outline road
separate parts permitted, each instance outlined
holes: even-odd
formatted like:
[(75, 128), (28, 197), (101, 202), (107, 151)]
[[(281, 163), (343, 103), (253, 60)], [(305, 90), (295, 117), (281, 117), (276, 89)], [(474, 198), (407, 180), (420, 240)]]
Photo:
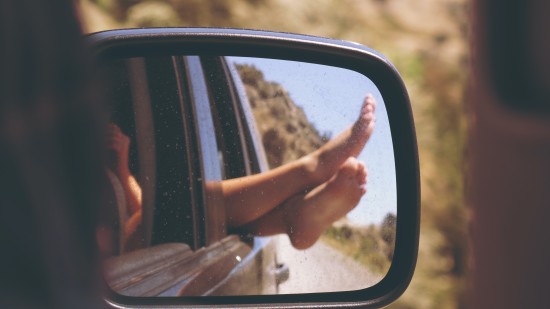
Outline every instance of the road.
[(302, 251), (294, 249), (285, 235), (279, 237), (279, 261), (288, 264), (290, 271), (290, 278), (279, 286), (279, 293), (283, 294), (302, 293), (359, 290), (374, 285), (382, 279), (382, 276), (373, 274), (366, 268), (351, 258), (337, 251), (328, 245), (320, 241), (310, 248)]

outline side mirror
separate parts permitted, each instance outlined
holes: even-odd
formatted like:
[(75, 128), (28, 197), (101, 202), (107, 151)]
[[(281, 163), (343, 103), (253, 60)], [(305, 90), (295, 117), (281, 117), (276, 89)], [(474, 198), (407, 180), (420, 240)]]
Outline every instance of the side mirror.
[[(192, 306), (203, 305), (271, 307), (357, 306), (375, 308), (386, 306), (402, 294), (411, 280), (417, 257), (420, 210), (419, 169), (414, 125), (407, 91), (398, 72), (384, 56), (359, 44), (329, 39), (284, 33), (227, 29), (158, 28), (108, 31), (92, 34), (88, 38), (104, 77), (106, 91), (110, 96), (111, 121), (117, 145), (124, 144), (127, 150), (113, 154), (113, 166), (126, 165), (126, 173), (117, 173), (117, 167), (108, 167), (112, 184), (111, 203), (102, 207), (102, 225), (98, 227), (110, 240), (99, 244), (104, 256), (105, 279), (111, 290), (105, 299), (114, 307), (151, 306)], [(292, 174), (298, 160), (312, 153), (324, 153), (313, 171), (328, 170), (322, 178), (308, 178), (310, 170)], [(249, 186), (235, 194), (240, 199), (228, 201), (228, 192), (250, 177), (262, 180), (261, 175), (274, 175), (269, 185)], [(363, 132), (374, 122), (370, 113), (376, 114), (375, 130), (341, 137), (347, 129)], [(318, 247), (328, 248), (321, 252), (293, 250)], [(365, 162), (366, 171), (358, 164), (357, 160)], [(365, 193), (363, 180), (368, 173)]]

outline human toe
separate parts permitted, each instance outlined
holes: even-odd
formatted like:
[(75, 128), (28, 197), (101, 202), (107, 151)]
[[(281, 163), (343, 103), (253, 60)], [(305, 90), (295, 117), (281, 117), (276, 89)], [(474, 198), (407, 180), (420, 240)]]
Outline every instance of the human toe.
[(338, 173), (339, 176), (352, 177), (356, 174), (359, 167), (359, 161), (355, 158), (353, 157), (349, 157), (342, 165), (339, 170)]
[(373, 95), (369, 93), (366, 97), (365, 100), (366, 105), (368, 105), (374, 111), (376, 109), (376, 105), (377, 105), (376, 101)]
[(359, 162), (358, 164), (358, 168), (356, 174), (358, 184), (361, 185), (366, 184), (367, 171), (364, 163), (363, 162)]

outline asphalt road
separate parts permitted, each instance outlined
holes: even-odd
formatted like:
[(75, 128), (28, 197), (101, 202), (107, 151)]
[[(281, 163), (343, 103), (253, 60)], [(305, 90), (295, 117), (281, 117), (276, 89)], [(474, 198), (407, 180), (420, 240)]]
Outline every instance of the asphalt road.
[(282, 283), (279, 287), (279, 293), (283, 294), (304, 293), (358, 290), (374, 285), (382, 279), (382, 276), (373, 274), (366, 268), (351, 258), (339, 252), (328, 245), (320, 241), (310, 248), (302, 251), (294, 249), (285, 235), (279, 237), (279, 254), (278, 258), (279, 262), (285, 263), (289, 266), (290, 274), (288, 281)]

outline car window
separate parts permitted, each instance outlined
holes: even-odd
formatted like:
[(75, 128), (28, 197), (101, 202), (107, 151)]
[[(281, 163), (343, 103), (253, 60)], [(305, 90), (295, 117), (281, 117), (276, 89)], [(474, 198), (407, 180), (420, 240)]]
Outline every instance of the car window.
[[(129, 296), (217, 295), (237, 293), (229, 283), (254, 272), (261, 274), (272, 266), (273, 252), (264, 261), (254, 258), (246, 263), (238, 264), (251, 253), (251, 246), (241, 241), (238, 235), (228, 234), (220, 181), (250, 174), (259, 167), (256, 155), (252, 157), (245, 144), (246, 134), (241, 134), (248, 126), (242, 118), (242, 110), (224, 60), (216, 57), (202, 58), (195, 56), (165, 56), (116, 60), (108, 64), (110, 89), (115, 99), (111, 105), (109, 131), (116, 131), (122, 140), (124, 136), (129, 145), (128, 156), (119, 156), (127, 159), (129, 169), (126, 176), (115, 173), (111, 192), (114, 202), (107, 207), (110, 211), (110, 225), (115, 247), (105, 261), (105, 276), (110, 287), (118, 293)], [(262, 280), (246, 280), (247, 291), (261, 293), (264, 285), (257, 282), (269, 281), (268, 287), (272, 290), (275, 285), (274, 275), (266, 273)], [(133, 196), (132, 183), (139, 193)], [(227, 280), (231, 271), (235, 272), (231, 280)], [(267, 250), (255, 252), (258, 256)]]
[[(127, 159), (130, 172), (141, 192), (141, 203), (143, 234), (133, 248), (145, 247), (149, 245), (173, 242), (183, 242), (195, 248), (198, 244), (196, 237), (196, 223), (193, 217), (194, 207), (190, 181), (190, 175), (193, 169), (182, 124), (182, 112), (180, 100), (184, 95), (176, 80), (176, 60), (171, 57), (148, 57), (116, 61), (109, 64), (111, 89), (114, 99), (111, 108), (110, 131), (113, 127), (129, 139), (129, 154)], [(127, 179), (119, 179), (123, 188)], [(128, 218), (134, 214), (129, 209), (127, 213)], [(129, 199), (127, 191), (124, 196)]]
[(208, 88), (210, 100), (210, 106), (215, 129), (215, 136), (218, 147), (218, 153), (223, 174), (222, 179), (228, 179), (240, 177), (250, 174), (250, 169), (248, 165), (248, 154), (245, 150), (241, 132), (242, 130), (238, 115), (238, 109), (235, 103), (235, 97), (230, 86), (229, 80), (220, 57), (201, 57), (201, 61), (204, 70)]
[(156, 184), (153, 215), (152, 244), (183, 242), (194, 248), (199, 246), (197, 235), (197, 223), (194, 216), (196, 206), (194, 197), (191, 189), (192, 177), (188, 177), (196, 171), (192, 161), (192, 155), (189, 151), (190, 145), (185, 135), (185, 129), (183, 125), (183, 115), (181, 100), (188, 96), (186, 87), (178, 87), (178, 82), (176, 78), (176, 70), (179, 62), (173, 57), (147, 57), (147, 74), (150, 87), (151, 104), (156, 142)]

